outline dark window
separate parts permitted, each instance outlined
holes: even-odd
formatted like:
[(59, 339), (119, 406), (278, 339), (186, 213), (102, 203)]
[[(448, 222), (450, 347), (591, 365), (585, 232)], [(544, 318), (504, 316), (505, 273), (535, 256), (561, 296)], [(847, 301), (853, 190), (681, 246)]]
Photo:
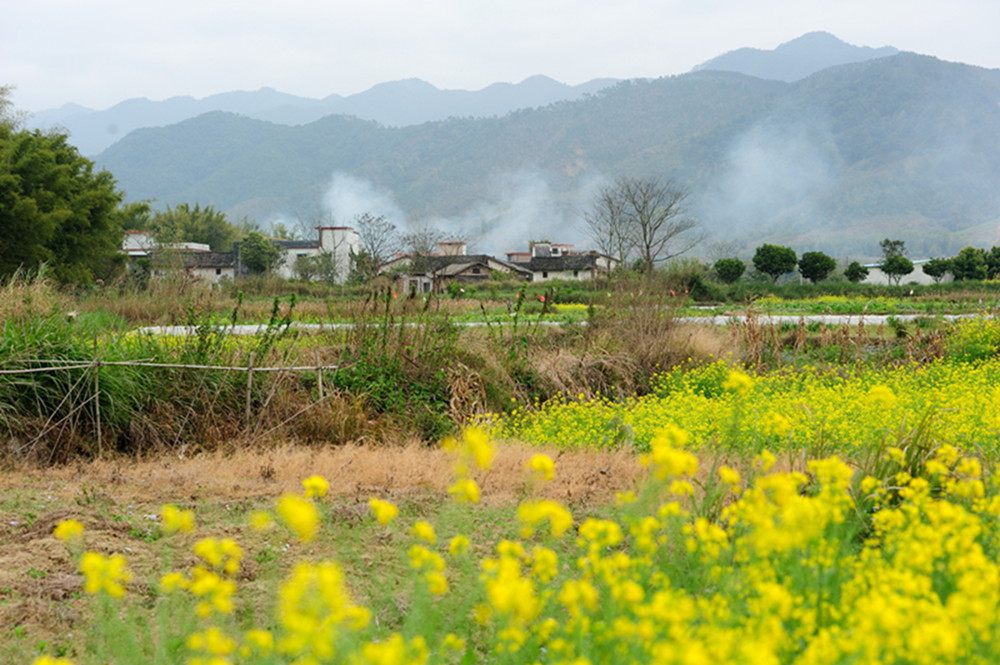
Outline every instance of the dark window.
[(543, 271), (542, 276), (544, 278), (548, 278), (548, 271)]
[(473, 267), (471, 272), (474, 274), (480, 274), (481, 271), (479, 267)]

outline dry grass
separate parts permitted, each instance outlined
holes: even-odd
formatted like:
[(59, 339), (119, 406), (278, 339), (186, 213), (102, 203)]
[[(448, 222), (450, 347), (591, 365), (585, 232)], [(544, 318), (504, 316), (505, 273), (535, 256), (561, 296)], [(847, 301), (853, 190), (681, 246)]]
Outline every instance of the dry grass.
[[(165, 556), (189, 557), (190, 543), (205, 535), (236, 538), (249, 552), (238, 582), (258, 604), (276, 575), (251, 555), (281, 545), (245, 526), (247, 512), (257, 507), (268, 508), (283, 492), (301, 492), (301, 479), (317, 473), (329, 479), (332, 493), (325, 501), (335, 528), (349, 528), (370, 518), (366, 500), (375, 495), (422, 514), (438, 510), (448, 501), (447, 488), (452, 480), (451, 458), (441, 449), (412, 441), (396, 445), (351, 445), (319, 448), (274, 441), (270, 449), (245, 450), (234, 444), (232, 451), (184, 457), (172, 455), (141, 461), (126, 459), (97, 460), (44, 469), (31, 467), (0, 474), (0, 625), (9, 629), (0, 640), (0, 661), (27, 662), (35, 643), (66, 643), (68, 634), (85, 629), (89, 604), (79, 594), (82, 582), (73, 556), (51, 533), (60, 520), (74, 518), (85, 524), (87, 548), (104, 553), (125, 552), (135, 577), (130, 589), (141, 597), (149, 592), (148, 585), (163, 569)], [(480, 475), (485, 515), (498, 516), (529, 495), (556, 498), (584, 513), (613, 500), (615, 492), (631, 489), (643, 473), (635, 459), (625, 452), (550, 452), (557, 460), (557, 479), (541, 488), (528, 481), (524, 463), (539, 449), (510, 444), (499, 446), (492, 470)], [(164, 502), (197, 509), (199, 533), (159, 540), (147, 537)], [(341, 552), (344, 542), (324, 540), (300, 548), (299, 555), (318, 558)], [(353, 564), (364, 567), (394, 544), (375, 540), (364, 545), (374, 550), (361, 552)], [(360, 576), (358, 593), (364, 592), (365, 577)], [(490, 530), (488, 519), (479, 528)], [(31, 636), (19, 642), (17, 635)]]
[[(26, 491), (45, 486), (51, 496), (75, 497), (89, 487), (102, 487), (113, 493), (118, 502), (157, 504), (166, 501), (191, 500), (241, 500), (277, 496), (286, 491), (300, 491), (300, 480), (314, 474), (324, 475), (331, 483), (331, 494), (343, 497), (424, 493), (445, 497), (452, 478), (450, 457), (438, 447), (412, 441), (396, 445), (349, 445), (321, 448), (285, 443), (269, 448), (240, 449), (235, 445), (230, 453), (219, 452), (188, 457), (169, 455), (146, 461), (121, 459), (80, 462), (48, 469), (26, 468), (0, 474), (0, 492)], [(626, 451), (598, 452), (548, 450), (514, 444), (499, 445), (493, 468), (479, 478), (485, 500), (493, 502), (515, 501), (526, 488), (525, 464), (532, 454), (545, 451), (557, 460), (557, 478), (544, 489), (552, 498), (580, 500), (603, 500), (632, 487), (643, 471), (633, 456)]]
[(71, 300), (67, 295), (57, 290), (51, 281), (42, 276), (33, 276), (17, 273), (6, 280), (0, 287), (0, 323), (12, 319), (21, 318), (43, 312), (70, 311)]

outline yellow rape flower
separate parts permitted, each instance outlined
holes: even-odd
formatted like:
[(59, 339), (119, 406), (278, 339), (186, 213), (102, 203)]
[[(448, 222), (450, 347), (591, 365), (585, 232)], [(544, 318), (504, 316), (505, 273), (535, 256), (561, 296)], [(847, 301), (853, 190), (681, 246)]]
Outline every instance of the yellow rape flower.
[(308, 498), (320, 498), (326, 496), (329, 490), (329, 483), (323, 476), (317, 475), (313, 475), (303, 480), (302, 484), (304, 491), (304, 495)]
[(429, 591), (435, 595), (443, 595), (447, 593), (448, 589), (448, 584), (446, 576), (440, 572), (430, 572), (426, 574), (426, 579)]
[(241, 657), (247, 658), (251, 653), (256, 652), (263, 654), (270, 654), (274, 649), (275, 643), (273, 634), (267, 630), (257, 629), (252, 629), (244, 632), (243, 645), (240, 650)]
[(183, 510), (171, 504), (166, 504), (161, 507), (161, 513), (163, 528), (167, 534), (178, 532), (188, 533), (195, 529), (195, 518), (193, 510)]
[(734, 393), (741, 394), (749, 390), (753, 385), (753, 379), (748, 375), (742, 372), (736, 371), (731, 371), (725, 380), (722, 384), (723, 389)]
[(417, 636), (408, 642), (398, 633), (394, 633), (387, 638), (379, 642), (371, 642), (364, 645), (361, 649), (358, 665), (421, 665), (427, 662), (429, 655), (429, 650), (423, 636)]
[(449, 553), (453, 556), (458, 556), (464, 553), (469, 546), (470, 542), (467, 536), (461, 535), (457, 535), (450, 540), (449, 545)]
[(224, 633), (216, 626), (212, 626), (204, 631), (191, 634), (186, 641), (186, 646), (193, 651), (202, 651), (213, 656), (228, 656), (234, 652), (237, 644), (235, 640)]
[(537, 477), (549, 482), (554, 478), (555, 472), (555, 463), (548, 455), (542, 454), (534, 454), (526, 464), (526, 467)]
[(639, 458), (642, 464), (653, 467), (655, 476), (662, 480), (685, 475), (692, 476), (696, 473), (698, 466), (697, 458), (693, 454), (682, 449), (690, 440), (690, 434), (675, 425), (670, 425), (653, 438), (650, 443), (650, 452)]
[(84, 527), (82, 523), (75, 519), (67, 519), (59, 522), (53, 531), (53, 536), (67, 544), (77, 543), (82, 537)]
[(414, 523), (410, 531), (410, 534), (430, 544), (434, 544), (436, 541), (436, 535), (433, 527), (429, 522), (421, 520)]
[(775, 412), (773, 412), (764, 417), (761, 424), (762, 430), (766, 435), (781, 438), (787, 437), (791, 431), (792, 427), (791, 422), (784, 416)]
[(180, 589), (184, 589), (189, 588), (190, 584), (187, 578), (181, 572), (170, 572), (161, 576), (159, 586), (160, 590), (168, 594)]
[(495, 450), (485, 430), (478, 427), (470, 427), (463, 430), (461, 441), (449, 436), (442, 441), (442, 447), (455, 455), (454, 473), (460, 477), (468, 477), (473, 466), (483, 470), (489, 470), (495, 454)]
[(455, 651), (464, 651), (466, 648), (466, 641), (453, 633), (448, 633), (444, 638), (442, 642), (442, 648)]
[(867, 394), (868, 400), (878, 407), (887, 409), (892, 407), (898, 399), (892, 389), (887, 386), (879, 384), (870, 388)]
[(233, 597), (236, 592), (236, 585), (233, 580), (224, 578), (215, 572), (197, 565), (192, 571), (192, 579), (188, 587), (192, 595), (202, 599), (196, 607), (197, 614), (202, 617), (208, 617), (214, 612), (222, 614), (231, 614), (234, 608)]
[(292, 494), (285, 494), (279, 501), (277, 507), (277, 513), (284, 523), (304, 542), (309, 542), (316, 538), (319, 527), (319, 514), (314, 504), (299, 496)]
[(35, 659), (32, 663), (32, 665), (74, 665), (71, 660), (64, 658), (58, 658), (44, 655)]
[(369, 499), (369, 505), (377, 521), (384, 525), (390, 522), (398, 516), (398, 508), (392, 503), (376, 498)]
[(580, 545), (588, 544), (592, 547), (597, 548), (612, 547), (617, 545), (623, 540), (623, 533), (618, 523), (612, 521), (589, 518), (580, 525), (579, 532), (581, 537), (578, 541)]
[(250, 514), (249, 522), (252, 528), (257, 531), (265, 531), (269, 529), (273, 526), (274, 522), (271, 514), (266, 511), (261, 510), (257, 510)]
[(777, 460), (773, 453), (767, 450), (763, 450), (754, 458), (754, 467), (759, 470), (765, 473), (769, 472), (773, 467)]
[(430, 550), (422, 545), (413, 545), (409, 550), (410, 566), (416, 570), (429, 570), (438, 572), (442, 572), (445, 568), (445, 563), (441, 555), (436, 552)]
[(557, 501), (547, 500), (527, 501), (520, 505), (517, 512), (518, 518), (524, 526), (522, 530), (522, 537), (529, 538), (540, 523), (548, 521), (552, 536), (560, 538), (573, 524), (572, 514)]
[(479, 485), (472, 478), (461, 478), (454, 483), (448, 490), (449, 494), (453, 496), (455, 500), (460, 503), (466, 502), (473, 503), (478, 503), (481, 497)]
[(242, 548), (232, 539), (228, 538), (222, 539), (206, 538), (199, 541), (192, 546), (192, 551), (213, 569), (220, 570), (229, 575), (235, 575), (239, 570), (243, 552)]
[(721, 466), (718, 470), (718, 474), (721, 481), (726, 484), (734, 487), (740, 485), (741, 479), (739, 472), (727, 466)]
[(483, 470), (488, 470), (492, 463), (495, 453), (495, 451), (486, 433), (483, 429), (476, 427), (471, 427), (464, 430), (462, 436), (468, 452), (477, 467)]
[(84, 591), (89, 594), (104, 592), (114, 597), (122, 597), (125, 593), (124, 584), (131, 580), (131, 575), (124, 556), (117, 553), (107, 557), (92, 551), (88, 551), (82, 556), (79, 567), (85, 578)]

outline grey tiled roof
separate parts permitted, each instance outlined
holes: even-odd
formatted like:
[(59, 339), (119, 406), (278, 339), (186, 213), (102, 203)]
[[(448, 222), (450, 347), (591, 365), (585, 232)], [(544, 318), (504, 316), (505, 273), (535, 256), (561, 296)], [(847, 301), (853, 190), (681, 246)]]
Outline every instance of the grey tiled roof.
[(551, 271), (550, 272), (582, 271), (594, 269), (597, 265), (597, 256), (589, 254), (576, 254), (556, 257), (533, 257), (527, 262), (518, 262), (517, 265), (527, 268), (533, 272)]

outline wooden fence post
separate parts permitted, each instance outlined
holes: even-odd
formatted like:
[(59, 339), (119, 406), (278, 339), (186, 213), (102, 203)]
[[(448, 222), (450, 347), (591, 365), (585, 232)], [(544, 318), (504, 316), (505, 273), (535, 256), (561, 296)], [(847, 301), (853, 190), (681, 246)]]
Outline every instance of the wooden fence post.
[(253, 372), (255, 355), (252, 351), (249, 358), (249, 364), (247, 368), (247, 386), (245, 410), (245, 419), (247, 429), (249, 429), (252, 421), (252, 399), (253, 377)]

